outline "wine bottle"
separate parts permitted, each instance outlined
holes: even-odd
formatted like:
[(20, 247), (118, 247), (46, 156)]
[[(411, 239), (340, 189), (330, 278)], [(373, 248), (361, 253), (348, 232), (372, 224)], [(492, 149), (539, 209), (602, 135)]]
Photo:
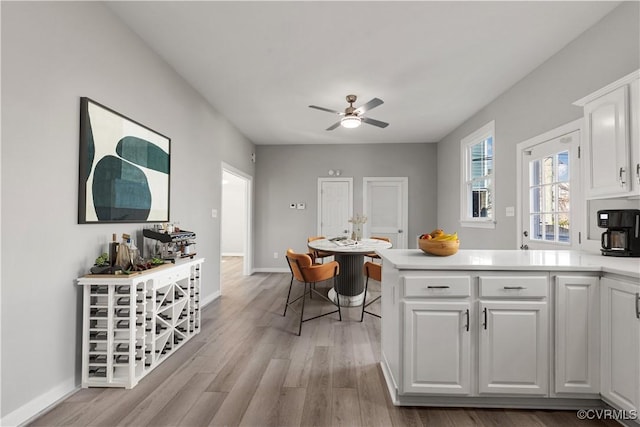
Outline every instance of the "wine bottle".
[(109, 258), (110, 266), (112, 267), (116, 265), (116, 261), (118, 252), (119, 243), (116, 241), (117, 237), (115, 233), (112, 236), (112, 242), (110, 242), (109, 247)]

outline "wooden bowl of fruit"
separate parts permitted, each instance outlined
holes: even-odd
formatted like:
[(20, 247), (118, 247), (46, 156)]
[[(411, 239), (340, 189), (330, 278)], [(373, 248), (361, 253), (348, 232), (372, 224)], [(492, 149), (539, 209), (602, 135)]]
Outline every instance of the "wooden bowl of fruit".
[(445, 233), (442, 229), (436, 229), (430, 233), (421, 235), (418, 241), (419, 247), (425, 253), (438, 256), (449, 256), (455, 254), (459, 248), (459, 242), (457, 233), (449, 234)]

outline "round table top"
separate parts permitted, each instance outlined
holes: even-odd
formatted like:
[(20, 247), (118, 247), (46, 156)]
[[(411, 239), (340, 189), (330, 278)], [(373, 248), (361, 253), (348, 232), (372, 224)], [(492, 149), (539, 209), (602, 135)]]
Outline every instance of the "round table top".
[(374, 252), (379, 249), (385, 249), (393, 247), (391, 243), (383, 240), (375, 239), (363, 239), (357, 242), (350, 239), (342, 240), (318, 239), (308, 243), (309, 248), (326, 252), (345, 254), (364, 254)]

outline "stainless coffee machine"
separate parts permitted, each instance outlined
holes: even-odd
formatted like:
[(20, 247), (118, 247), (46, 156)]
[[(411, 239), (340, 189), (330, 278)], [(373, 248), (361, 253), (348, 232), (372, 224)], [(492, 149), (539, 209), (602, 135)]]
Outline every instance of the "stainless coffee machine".
[(143, 237), (153, 240), (155, 244), (151, 254), (166, 261), (170, 261), (175, 263), (176, 259), (183, 258), (192, 258), (196, 255), (195, 246), (196, 233), (184, 230), (170, 232), (165, 232), (161, 230), (143, 229)]
[(604, 255), (626, 257), (640, 257), (640, 210), (634, 209), (621, 209), (617, 210), (601, 210), (597, 212), (598, 217), (597, 222), (598, 227), (608, 229), (601, 235), (601, 253)]

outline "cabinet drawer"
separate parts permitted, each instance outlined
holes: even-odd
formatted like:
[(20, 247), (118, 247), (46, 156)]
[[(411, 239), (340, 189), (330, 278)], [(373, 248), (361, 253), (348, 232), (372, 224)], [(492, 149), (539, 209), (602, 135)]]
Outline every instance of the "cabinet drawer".
[(465, 297), (470, 296), (470, 284), (471, 280), (469, 276), (419, 276), (415, 277), (404, 277), (404, 297)]
[(515, 275), (511, 276), (479, 276), (480, 297), (503, 298), (543, 298), (548, 296), (548, 283), (547, 276), (522, 276)]
[(188, 268), (177, 268), (170, 272), (165, 273), (161, 276), (157, 277), (156, 284), (156, 288), (167, 286), (181, 280), (185, 279), (189, 277), (189, 272)]

